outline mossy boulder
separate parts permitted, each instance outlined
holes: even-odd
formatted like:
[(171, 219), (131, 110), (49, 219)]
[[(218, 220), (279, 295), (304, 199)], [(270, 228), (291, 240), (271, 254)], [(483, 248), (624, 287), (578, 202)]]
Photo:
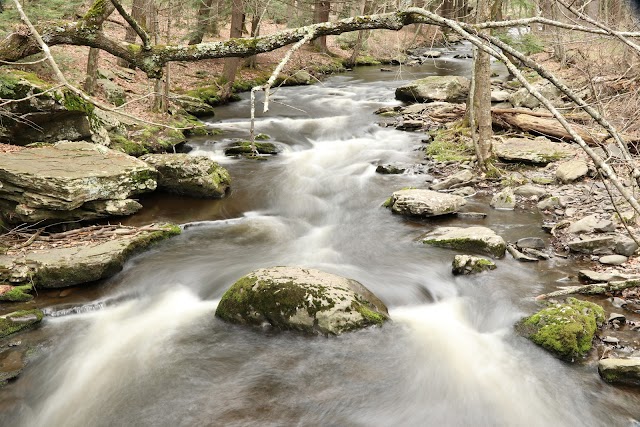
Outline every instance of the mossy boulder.
[(496, 269), (496, 264), (492, 261), (486, 258), (467, 255), (456, 255), (452, 263), (452, 273), (455, 275), (468, 275)]
[(205, 156), (192, 156), (185, 154), (150, 154), (140, 158), (158, 170), (158, 188), (173, 193), (203, 198), (219, 198), (225, 195), (230, 186), (231, 179), (227, 170), (214, 161)]
[(465, 102), (468, 96), (470, 85), (470, 80), (465, 77), (459, 76), (430, 76), (416, 80), (404, 86), (397, 88), (395, 93), (396, 99), (407, 102), (429, 102), (433, 101), (456, 102)]
[(116, 106), (121, 106), (126, 103), (127, 96), (125, 90), (121, 87), (112, 81), (108, 79), (98, 79), (97, 82), (104, 92), (107, 100)]
[(466, 200), (460, 196), (442, 193), (435, 191), (423, 189), (403, 189), (393, 193), (389, 203), (393, 213), (411, 216), (431, 217), (449, 214), (457, 212), (459, 208), (466, 204)]
[(516, 326), (517, 330), (523, 335), (542, 347), (564, 360), (569, 361), (584, 357), (591, 349), (594, 336), (598, 327), (605, 322), (605, 314), (603, 308), (593, 303), (568, 297), (564, 303), (551, 304), (538, 312), (521, 320)]
[(273, 267), (254, 271), (241, 278), (225, 292), (216, 311), (216, 316), (233, 323), (258, 326), (267, 323), (278, 329), (299, 331), (314, 334), (334, 335), (375, 325), (380, 325), (389, 320), (387, 308), (374, 294), (357, 281), (317, 270), (297, 267)]
[[(252, 155), (251, 142), (249, 141), (241, 141), (233, 143), (224, 150), (225, 155), (229, 156), (248, 155)], [(255, 148), (259, 154), (268, 155), (274, 155), (278, 154), (281, 150), (275, 144), (268, 142), (255, 142)]]
[(25, 329), (32, 327), (41, 321), (44, 316), (42, 311), (38, 309), (34, 309), (32, 310), (26, 310), (13, 312), (3, 316), (0, 316), (0, 339)]
[(507, 245), (503, 238), (487, 227), (474, 226), (472, 227), (438, 227), (431, 231), (420, 236), (420, 240), (425, 244), (429, 245), (485, 254), (489, 255), (494, 258), (502, 258), (505, 253)]
[(172, 95), (171, 102), (175, 103), (181, 110), (193, 116), (198, 117), (210, 117), (215, 115), (214, 108), (200, 99), (192, 96), (184, 95)]
[(24, 302), (33, 299), (32, 295), (28, 293), (33, 289), (31, 284), (20, 286), (13, 286), (6, 284), (0, 284), (0, 301), (11, 302)]

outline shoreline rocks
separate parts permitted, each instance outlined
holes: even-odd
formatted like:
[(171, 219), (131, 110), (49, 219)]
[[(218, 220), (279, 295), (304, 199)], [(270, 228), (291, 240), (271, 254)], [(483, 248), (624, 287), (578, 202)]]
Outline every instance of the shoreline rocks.
[(416, 80), (404, 86), (397, 88), (395, 93), (396, 99), (408, 102), (428, 102), (433, 101), (456, 102), (464, 102), (467, 98), (470, 86), (470, 80), (465, 77), (459, 76), (430, 76)]

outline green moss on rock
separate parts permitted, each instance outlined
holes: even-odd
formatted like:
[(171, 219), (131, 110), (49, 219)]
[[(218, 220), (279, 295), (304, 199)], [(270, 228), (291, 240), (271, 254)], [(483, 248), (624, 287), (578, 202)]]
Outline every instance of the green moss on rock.
[(603, 308), (593, 303), (579, 300), (574, 298), (567, 298), (566, 303), (552, 304), (529, 317), (525, 318), (518, 323), (517, 328), (522, 334), (547, 350), (564, 360), (571, 361), (585, 356), (592, 349), (592, 341), (598, 326), (604, 323), (605, 317)]
[(42, 311), (38, 309), (34, 309), (30, 310), (25, 310), (13, 312), (1, 317), (0, 318), (0, 339), (25, 329), (32, 327), (38, 323), (43, 319), (44, 315)]
[(32, 290), (32, 284), (27, 285), (19, 286), (15, 286), (9, 291), (1, 295), (0, 296), (0, 301), (11, 302), (24, 302), (33, 299), (33, 296), (27, 293)]

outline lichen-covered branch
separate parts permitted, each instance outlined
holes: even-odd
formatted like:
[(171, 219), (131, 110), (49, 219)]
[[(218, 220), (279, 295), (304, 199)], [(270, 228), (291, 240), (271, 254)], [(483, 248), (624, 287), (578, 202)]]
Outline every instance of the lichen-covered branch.
[(118, 11), (121, 16), (122, 16), (138, 35), (141, 39), (143, 43), (143, 49), (148, 51), (151, 47), (151, 44), (149, 35), (142, 27), (124, 8), (122, 4), (119, 0), (111, 0), (112, 3)]

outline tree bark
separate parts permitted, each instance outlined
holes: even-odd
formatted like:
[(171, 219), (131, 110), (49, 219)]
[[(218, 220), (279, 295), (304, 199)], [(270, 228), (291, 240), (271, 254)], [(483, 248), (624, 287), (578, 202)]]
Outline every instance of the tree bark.
[[(317, 24), (329, 21), (330, 7), (330, 1), (324, 0), (315, 0), (314, 13), (314, 18), (313, 22)], [(314, 40), (314, 44), (319, 51), (324, 53), (328, 52), (326, 38), (326, 36), (320, 36)]]
[[(253, 38), (259, 36), (260, 30), (260, 16), (258, 12), (259, 11), (255, 11), (251, 21), (251, 25), (250, 36)], [(257, 55), (249, 56), (245, 62), (245, 66), (253, 69), (257, 67)]]
[(201, 43), (203, 39), (210, 22), (211, 16), (211, 12), (214, 0), (200, 0), (200, 5), (197, 14), (197, 18), (196, 29), (194, 33), (187, 44), (192, 45)]
[[(475, 123), (471, 121), (470, 126), (477, 130), (478, 139), (478, 163), (481, 169), (485, 169), (487, 162), (491, 156), (491, 139), (493, 134), (492, 129), (491, 106), (490, 56), (486, 52), (476, 49), (474, 59), (474, 90), (473, 99), (475, 110)], [(489, 0), (477, 0), (476, 7), (476, 22), (479, 23), (488, 21), (490, 12)], [(489, 30), (480, 30), (485, 33)]]
[[(148, 9), (148, 2), (153, 0), (133, 0), (131, 14), (131, 16), (137, 23), (147, 29), (146, 20), (146, 13)], [(131, 44), (135, 43), (138, 36), (134, 28), (130, 26), (127, 26), (125, 36), (125, 42)], [(125, 67), (135, 68), (134, 64), (130, 63), (125, 59), (121, 58), (118, 62), (118, 66)]]
[(84, 85), (84, 89), (88, 94), (93, 95), (95, 91), (97, 83), (97, 73), (99, 62), (100, 50), (96, 48), (90, 48), (88, 57), (86, 77)]
[[(240, 57), (231, 57), (226, 59), (225, 60), (223, 70), (223, 85), (219, 95), (222, 100), (227, 100), (231, 98), (233, 85), (240, 62)], [(241, 38), (245, 18), (242, 0), (232, 0), (232, 12), (230, 32), (230, 38)]]

